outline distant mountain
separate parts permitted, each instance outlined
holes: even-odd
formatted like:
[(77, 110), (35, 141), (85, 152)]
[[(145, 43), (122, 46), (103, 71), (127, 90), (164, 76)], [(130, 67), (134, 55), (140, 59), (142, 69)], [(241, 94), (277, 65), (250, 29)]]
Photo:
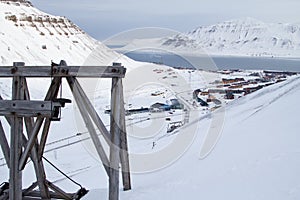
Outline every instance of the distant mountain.
[(57, 62), (62, 59), (66, 60), (67, 64), (72, 64), (79, 65), (86, 63), (86, 59), (89, 58), (89, 63), (94, 62), (94, 63), (106, 65), (120, 58), (126, 61), (130, 61), (130, 59), (115, 52), (91, 37), (76, 25), (66, 18), (59, 16), (54, 16), (43, 12), (35, 8), (29, 1), (21, 0), (0, 0), (0, 65), (12, 65), (13, 62), (18, 61), (24, 61), (26, 64), (31, 65), (50, 64), (51, 60)]
[(225, 55), (236, 55), (259, 56), (277, 56), (300, 57), (300, 24), (280, 24), (266, 23), (250, 18), (245, 18), (236, 20), (226, 21), (215, 25), (207, 26), (202, 26), (187, 33), (180, 34), (164, 39), (161, 45), (166, 48), (174, 48), (180, 50), (184, 50), (188, 51), (201, 48), (210, 54)]

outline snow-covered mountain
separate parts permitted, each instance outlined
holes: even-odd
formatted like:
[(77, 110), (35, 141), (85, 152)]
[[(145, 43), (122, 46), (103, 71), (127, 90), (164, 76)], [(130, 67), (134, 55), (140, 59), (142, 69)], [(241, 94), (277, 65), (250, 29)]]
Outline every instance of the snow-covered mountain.
[(280, 24), (266, 23), (250, 18), (227, 21), (215, 25), (207, 26), (202, 26), (187, 33), (180, 34), (164, 39), (161, 46), (189, 51), (197, 49), (204, 49), (207, 53), (215, 55), (236, 55), (259, 56), (277, 56), (300, 57), (300, 24)]
[(50, 64), (51, 60), (56, 61), (65, 60), (70, 65), (74, 64), (79, 65), (92, 62), (105, 65), (117, 60), (117, 59), (122, 57), (123, 62), (131, 62), (131, 60), (126, 57), (124, 57), (92, 38), (76, 25), (66, 18), (59, 16), (54, 16), (43, 12), (34, 7), (29, 1), (21, 0), (0, 0), (0, 65), (12, 65), (13, 62), (22, 61), (29, 65), (33, 65)]

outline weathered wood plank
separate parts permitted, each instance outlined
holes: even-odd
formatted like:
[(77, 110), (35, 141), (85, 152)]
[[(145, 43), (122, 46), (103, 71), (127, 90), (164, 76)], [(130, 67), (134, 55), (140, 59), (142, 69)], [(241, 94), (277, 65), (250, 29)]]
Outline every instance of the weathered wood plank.
[(111, 104), (110, 125), (110, 133), (111, 137), (110, 150), (110, 163), (109, 184), (109, 200), (118, 200), (119, 196), (119, 174), (120, 154), (120, 148), (121, 120), (120, 115), (121, 117), (120, 111), (121, 113), (120, 96), (121, 90), (119, 82), (122, 79), (114, 78), (112, 79), (111, 100)]
[(41, 136), (40, 143), (38, 150), (38, 156), (41, 161), (43, 155), (47, 140), (48, 136), (51, 123), (51, 120), (48, 118), (47, 117), (44, 123), (44, 125)]
[[(48, 188), (46, 184), (46, 176), (43, 163), (41, 159), (40, 161), (38, 158), (37, 148), (33, 148), (31, 151), (31, 159), (34, 165), (35, 172), (37, 180), (38, 186), (39, 186), (40, 194), (42, 199), (50, 199), (49, 189)], [(35, 147), (37, 146), (36, 144)]]
[(37, 139), (37, 136), (44, 120), (44, 118), (42, 117), (38, 117), (35, 123), (33, 128), (32, 129), (32, 133), (27, 135), (29, 136), (27, 144), (24, 150), (21, 158), (20, 159), (19, 169), (22, 170), (23, 170), (26, 164), (27, 160), (34, 145)]
[(94, 108), (92, 104), (85, 93), (78, 80), (73, 77), (68, 78), (71, 79), (72, 79), (72, 84), (77, 88), (78, 92), (79, 96), (80, 95), (83, 102), (85, 106), (86, 110), (97, 127), (104, 137), (107, 143), (111, 142), (110, 141), (110, 134), (106, 128), (104, 124)]
[[(46, 184), (46, 176), (42, 160), (38, 158), (38, 147), (39, 147), (37, 139), (36, 139), (34, 143), (34, 148), (31, 149), (31, 159), (33, 163), (37, 180), (37, 181), (42, 199), (50, 199), (50, 195), (49, 190)], [(25, 123), (28, 136), (30, 138), (34, 128), (34, 122), (33, 118), (25, 118)], [(25, 99), (28, 100), (30, 100), (30, 96), (28, 95), (27, 97), (25, 94)], [(29, 94), (29, 91), (23, 93), (27, 94), (25, 93)], [(25, 81), (24, 81), (25, 83), (27, 82)]]
[[(23, 197), (23, 200), (36, 200), (41, 199), (41, 195), (39, 191), (32, 191), (28, 193), (26, 193), (28, 194)], [(58, 192), (50, 192), (50, 198), (48, 199), (74, 199), (71, 197), (75, 195), (73, 194), (66, 193), (66, 195), (62, 195), (57, 193)], [(68, 197), (65, 196), (67, 195)]]
[(10, 183), (10, 189), (9, 194), (10, 200), (21, 200), (22, 198), (22, 174), (18, 167), (19, 165), (19, 158), (21, 154), (21, 148), (20, 143), (21, 145), (20, 137), (19, 133), (21, 121), (18, 117), (13, 117), (12, 120), (11, 130), (10, 159), (10, 177), (9, 181)]
[[(43, 155), (47, 140), (51, 123), (51, 119), (47, 118), (45, 120), (43, 129), (40, 141), (40, 145), (38, 149), (38, 156), (39, 160), (41, 160)], [(44, 99), (47, 100), (51, 100), (56, 99), (62, 82), (62, 78), (60, 77), (54, 77), (52, 81), (49, 89)]]
[(52, 183), (48, 181), (47, 180), (47, 185), (55, 192), (60, 196), (57, 196), (57, 197), (62, 199), (71, 200), (73, 199), (73, 195), (71, 194), (69, 194), (65, 192), (58, 187)]
[(119, 84), (120, 91), (119, 96), (120, 94), (120, 121), (120, 127), (121, 131), (120, 136), (121, 143), (120, 145), (121, 149), (120, 149), (121, 169), (122, 173), (123, 187), (124, 191), (130, 190), (131, 188), (131, 182), (130, 169), (129, 160), (128, 149), (127, 136), (125, 120), (125, 111), (124, 104), (123, 85), (122, 80), (119, 80), (118, 84)]
[(0, 69), (0, 77), (12, 77), (16, 76), (31, 77), (92, 77), (105, 78), (120, 77), (124, 77), (126, 72), (126, 68), (119, 66), (57, 66), (53, 67), (49, 66), (26, 66), (22, 67), (14, 66), (15, 67), (7, 66), (2, 66)]
[(91, 137), (93, 143), (95, 147), (99, 157), (100, 158), (105, 169), (108, 175), (109, 175), (109, 162), (108, 158), (106, 154), (99, 138), (90, 117), (86, 112), (86, 107), (82, 100), (82, 98), (79, 93), (77, 86), (74, 83), (73, 78), (69, 77), (68, 76), (67, 80), (76, 102), (80, 112), (83, 120), (86, 125), (86, 126)]
[(6, 163), (8, 167), (9, 169), (10, 167), (10, 150), (6, 136), (2, 125), (1, 120), (0, 121), (0, 143), (4, 157), (6, 161)]
[[(9, 199), (12, 200), (22, 200), (22, 172), (19, 168), (19, 159), (21, 155), (22, 138), (21, 138), (23, 131), (23, 119), (15, 115), (10, 119), (12, 119), (11, 124), (11, 133), (10, 154), (10, 177), (9, 181), (10, 185), (9, 192)], [(15, 77), (13, 78), (12, 89), (12, 98), (13, 100), (17, 100), (21, 99), (22, 95), (20, 94), (22, 90), (22, 85), (20, 77)]]
[(31, 183), (33, 184), (28, 187), (29, 188), (23, 189), (23, 195), (27, 195), (28, 193), (32, 191), (38, 186), (37, 182), (33, 182), (35, 183)]
[(61, 84), (62, 78), (60, 77), (54, 77), (48, 90), (46, 95), (44, 99), (45, 101), (49, 101), (55, 99), (57, 97), (59, 89)]
[(61, 107), (61, 105), (59, 102), (43, 101), (38, 101), (18, 100), (0, 100), (0, 115), (3, 116), (11, 116), (16, 115), (20, 117), (36, 117), (40, 116), (47, 117), (51, 117), (53, 114), (55, 107)]

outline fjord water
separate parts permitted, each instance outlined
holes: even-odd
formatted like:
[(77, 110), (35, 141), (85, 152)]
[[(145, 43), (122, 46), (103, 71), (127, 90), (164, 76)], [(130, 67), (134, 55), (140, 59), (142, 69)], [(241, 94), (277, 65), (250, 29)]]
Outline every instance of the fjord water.
[(152, 52), (128, 52), (124, 54), (133, 59), (138, 61), (158, 63), (159, 64), (163, 64), (174, 67), (179, 68), (195, 68), (207, 70), (226, 69), (240, 69), (263, 70), (274, 70), (283, 71), (300, 72), (300, 58), (290, 58), (260, 57), (224, 56), (199, 56), (181, 55), (177, 55), (168, 53)]

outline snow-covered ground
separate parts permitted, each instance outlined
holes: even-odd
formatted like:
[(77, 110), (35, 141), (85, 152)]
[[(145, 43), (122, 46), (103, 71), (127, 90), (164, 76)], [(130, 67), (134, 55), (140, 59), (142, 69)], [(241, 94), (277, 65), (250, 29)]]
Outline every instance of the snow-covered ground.
[[(200, 159), (200, 151), (207, 133), (210, 126), (210, 117), (199, 120), (187, 127), (182, 129), (178, 134), (170, 137), (180, 137), (192, 130), (196, 132), (196, 136), (187, 151), (180, 158), (170, 165), (156, 171), (133, 174), (133, 190), (121, 193), (121, 199), (200, 199), (298, 199), (300, 195), (299, 169), (300, 165), (299, 155), (300, 153), (298, 123), (300, 122), (298, 116), (299, 111), (298, 101), (300, 94), (300, 78), (297, 76), (286, 81), (263, 89), (235, 101), (226, 107), (224, 124), (218, 124), (223, 127), (221, 137), (210, 155), (204, 159)], [(104, 199), (107, 193), (105, 189), (97, 189), (89, 192), (85, 199), (98, 199), (100, 194)], [(82, 180), (86, 177), (95, 176), (93, 169), (88, 171), (79, 176)], [(163, 163), (162, 158), (156, 157)]]

